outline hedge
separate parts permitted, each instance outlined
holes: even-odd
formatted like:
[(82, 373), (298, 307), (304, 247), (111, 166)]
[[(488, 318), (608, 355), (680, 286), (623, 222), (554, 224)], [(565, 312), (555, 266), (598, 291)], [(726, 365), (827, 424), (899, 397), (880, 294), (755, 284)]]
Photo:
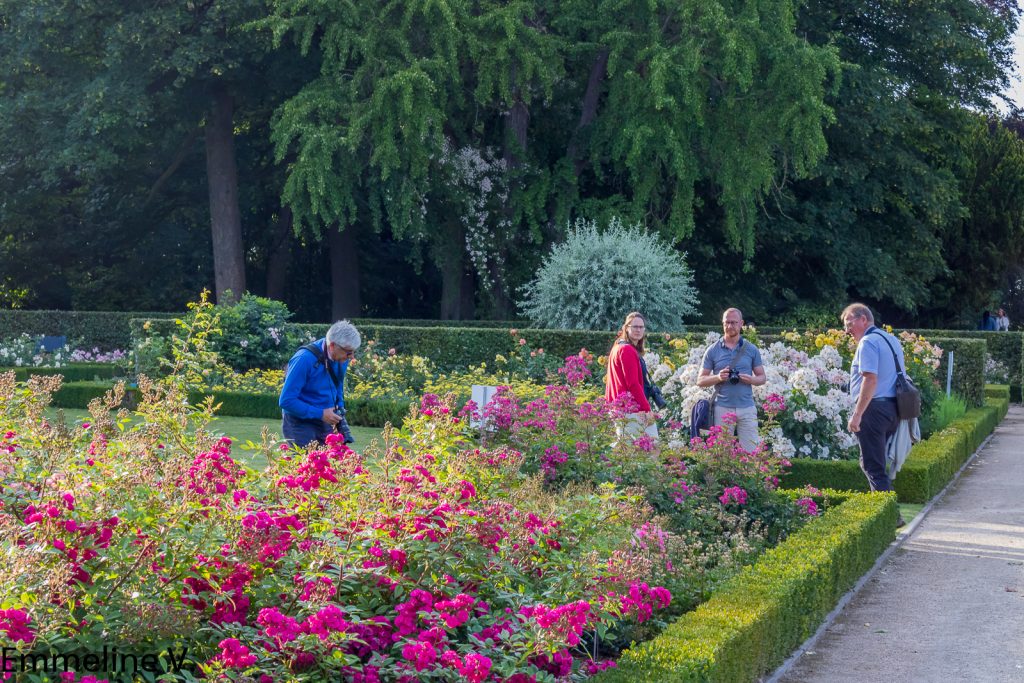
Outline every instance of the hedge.
[(898, 511), (895, 496), (883, 493), (853, 494), (843, 503), (827, 509), (823, 515), (765, 554), (714, 593), (709, 600), (676, 621), (656, 638), (633, 646), (620, 655), (616, 667), (596, 677), (602, 683), (652, 681), (737, 683), (755, 680), (780, 665), (792, 650), (809, 637), (839, 600), (873, 564), (894, 538)]
[(123, 375), (124, 371), (117, 364), (91, 363), (72, 363), (59, 368), (51, 367), (10, 367), (0, 368), (0, 373), (14, 370), (16, 380), (22, 382), (27, 380), (30, 375), (63, 375), (66, 381), (83, 381), (106, 380)]
[(87, 349), (97, 347), (106, 351), (132, 348), (132, 340), (129, 323), (131, 319), (140, 317), (155, 318), (169, 318), (180, 314), (159, 312), (109, 312), (42, 310), (0, 310), (0, 330), (5, 338), (16, 337), (24, 333), (34, 336), (52, 335), (68, 337), (69, 341), (78, 341)]
[(1009, 371), (1009, 383), (1014, 400), (1021, 400), (1020, 396), (1022, 381), (1024, 374), (1024, 332), (1002, 332), (980, 331), (950, 330), (932, 330), (923, 329), (910, 331), (924, 335), (930, 342), (936, 338), (958, 338), (981, 339), (987, 341), (987, 351), (993, 359), (1003, 364)]
[[(366, 325), (379, 325), (413, 327), (445, 327), (468, 328), (489, 328), (504, 329), (530, 327), (530, 322), (525, 320), (514, 321), (510, 320), (454, 320), (420, 319), (382, 318), (349, 318), (350, 322), (359, 327)], [(330, 323), (322, 323), (325, 329)]]
[(984, 402), (984, 372), (987, 343), (984, 339), (950, 338), (933, 337), (928, 340), (944, 349), (944, 353), (936, 374), (943, 391), (945, 390), (949, 352), (954, 352), (952, 391), (964, 398), (969, 406), (981, 407)]
[[(197, 392), (189, 395), (189, 403), (196, 404), (204, 400), (207, 395), (212, 395), (216, 404), (220, 404), (217, 414), (221, 416), (250, 417), (275, 420), (280, 419), (281, 413), (277, 395), (259, 394), (250, 394), (239, 392), (217, 392), (207, 393)], [(347, 399), (346, 403), (347, 419), (351, 425), (382, 428), (387, 422), (400, 426), (409, 410), (410, 402), (378, 399)], [(80, 381), (76, 382), (66, 382), (59, 391), (54, 394), (52, 405), (60, 408), (85, 409), (92, 399), (102, 396), (113, 387), (109, 382)], [(137, 390), (129, 386), (126, 392), (125, 407), (131, 408), (135, 406), (137, 398)]]
[[(576, 354), (583, 346), (599, 354), (606, 353), (615, 336), (615, 332), (593, 332), (520, 329), (517, 335), (511, 335), (508, 329), (403, 326), (368, 323), (357, 326), (365, 342), (372, 339), (383, 349), (395, 348), (399, 353), (420, 355), (428, 358), (443, 372), (460, 369), (470, 365), (493, 361), (497, 354), (510, 354), (516, 347), (519, 338), (525, 337), (532, 348), (543, 348), (546, 352), (561, 357)], [(154, 335), (169, 336), (177, 330), (173, 321), (134, 319), (130, 322), (134, 346), (145, 337)], [(300, 324), (298, 328), (319, 338), (326, 333), (328, 325)]]
[[(900, 501), (908, 503), (926, 503), (944, 488), (963, 464), (1006, 415), (1009, 401), (1004, 389), (992, 389), (1001, 396), (987, 398), (984, 407), (971, 409), (962, 417), (928, 439), (914, 445), (906, 461), (894, 481), (894, 487)], [(783, 485), (794, 488), (809, 485), (821, 488), (857, 491), (868, 491), (866, 479), (857, 462), (848, 460), (834, 461), (806, 459), (794, 459), (790, 469), (783, 478)]]

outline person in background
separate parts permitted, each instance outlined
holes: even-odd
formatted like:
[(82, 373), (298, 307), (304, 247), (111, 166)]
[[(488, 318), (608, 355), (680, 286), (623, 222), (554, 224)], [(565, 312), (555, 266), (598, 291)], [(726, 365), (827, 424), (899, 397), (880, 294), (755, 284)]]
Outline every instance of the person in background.
[(996, 319), (996, 331), (1009, 331), (1010, 322), (1003, 308), (999, 308)]
[(628, 395), (628, 403), (635, 407), (635, 411), (626, 415), (625, 435), (636, 437), (643, 434), (656, 438), (658, 434), (656, 419), (646, 395), (645, 386), (645, 368), (643, 363), (644, 345), (647, 333), (645, 320), (639, 312), (631, 312), (627, 316), (608, 354), (605, 382), (605, 399), (609, 402), (622, 401), (624, 393)]
[(996, 320), (987, 309), (983, 313), (982, 319), (979, 325), (978, 329), (982, 331), (997, 331), (997, 325)]
[(343, 386), (346, 370), (361, 342), (360, 334), (350, 322), (343, 320), (332, 325), (324, 337), (300, 348), (289, 361), (279, 402), (282, 412), (282, 434), (288, 442), (299, 447), (305, 447), (314, 442), (325, 443), (327, 435), (336, 432), (341, 433), (348, 444), (354, 441), (345, 419)]

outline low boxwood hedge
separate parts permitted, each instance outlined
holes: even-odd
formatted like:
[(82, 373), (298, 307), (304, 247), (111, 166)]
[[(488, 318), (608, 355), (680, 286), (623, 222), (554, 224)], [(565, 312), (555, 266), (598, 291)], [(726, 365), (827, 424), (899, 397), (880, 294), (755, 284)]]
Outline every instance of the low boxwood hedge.
[(898, 507), (892, 493), (851, 494), (843, 503), (829, 507), (820, 518), (814, 520), (717, 590), (708, 601), (681, 617), (656, 638), (633, 646), (622, 654), (615, 669), (608, 670), (596, 679), (603, 683), (653, 681), (691, 682), (706, 681), (737, 683), (753, 681), (778, 666), (792, 650), (809, 637), (842, 596), (865, 573), (894, 538)]
[[(197, 392), (189, 395), (189, 400), (194, 404), (204, 400), (207, 395), (212, 395), (216, 404), (220, 404), (216, 414), (223, 416), (262, 418), (272, 420), (279, 419), (281, 415), (277, 395), (244, 393), (240, 392), (213, 392), (209, 394)], [(387, 422), (400, 427), (409, 409), (410, 402), (379, 399), (348, 399), (346, 403), (347, 419), (351, 425), (382, 428)], [(82, 382), (66, 382), (53, 398), (52, 405), (61, 408), (86, 409), (90, 400), (102, 396), (113, 387), (109, 382), (86, 381)], [(136, 400), (136, 389), (128, 387), (123, 407), (133, 408)]]
[[(915, 445), (893, 483), (900, 501), (910, 503), (925, 503), (942, 490), (963, 464), (1005, 416), (1010, 404), (1004, 388), (998, 391), (1000, 396), (987, 398), (984, 407), (971, 409), (962, 417), (928, 439)], [(783, 485), (789, 487), (801, 487), (809, 484), (821, 488), (857, 491), (866, 491), (868, 487), (865, 477), (856, 461), (830, 461), (806, 459), (793, 459), (791, 469), (783, 478)]]
[(1011, 387), (1008, 385), (986, 385), (985, 390), (985, 395), (986, 399), (1004, 399), (1009, 403), (1011, 399)]
[(10, 367), (0, 368), (0, 372), (5, 372), (13, 370), (17, 381), (25, 381), (31, 375), (55, 375), (59, 374), (64, 376), (65, 381), (94, 381), (111, 379), (124, 374), (124, 370), (115, 364), (95, 363), (72, 363), (59, 368), (49, 367)]
[[(364, 399), (352, 398), (345, 401), (346, 417), (350, 425), (354, 425), (381, 428), (388, 422), (400, 427), (408, 411), (411, 402), (380, 399)], [(215, 402), (220, 404), (216, 414), (225, 416), (254, 417), (269, 419), (280, 419), (281, 413), (277, 395), (236, 392), (212, 392)], [(196, 393), (190, 395), (190, 401), (194, 403), (211, 394)]]

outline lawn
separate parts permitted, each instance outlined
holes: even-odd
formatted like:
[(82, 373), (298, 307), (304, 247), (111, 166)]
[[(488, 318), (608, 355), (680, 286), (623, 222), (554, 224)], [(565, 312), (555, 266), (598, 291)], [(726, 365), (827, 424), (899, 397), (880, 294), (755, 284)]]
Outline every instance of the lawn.
[[(248, 441), (262, 443), (262, 431), (265, 425), (269, 430), (273, 439), (280, 439), (280, 421), (261, 418), (218, 417), (211, 424), (211, 430), (232, 438), (236, 445), (244, 444)], [(351, 429), (356, 441), (351, 447), (360, 452), (374, 439), (380, 440), (382, 430), (377, 428), (352, 426)], [(57, 409), (51, 408), (46, 410), (48, 416), (55, 418), (62, 412), (65, 420), (70, 423), (88, 419), (89, 411), (76, 409)], [(248, 460), (252, 466), (263, 466), (263, 457), (256, 455), (247, 459), (242, 453), (235, 453), (240, 460)]]

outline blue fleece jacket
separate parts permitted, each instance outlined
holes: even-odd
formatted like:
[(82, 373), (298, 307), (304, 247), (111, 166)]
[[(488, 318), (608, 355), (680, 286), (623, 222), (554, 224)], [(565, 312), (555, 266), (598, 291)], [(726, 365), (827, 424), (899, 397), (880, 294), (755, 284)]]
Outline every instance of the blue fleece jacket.
[[(325, 408), (344, 407), (343, 387), (345, 374), (349, 361), (338, 362), (330, 360), (339, 384), (335, 386), (323, 362), (319, 362), (314, 354), (304, 349), (299, 349), (289, 361), (282, 391), (279, 400), (279, 405), (284, 412), (301, 419), (321, 419)], [(312, 342), (321, 349), (326, 357), (325, 338)]]

